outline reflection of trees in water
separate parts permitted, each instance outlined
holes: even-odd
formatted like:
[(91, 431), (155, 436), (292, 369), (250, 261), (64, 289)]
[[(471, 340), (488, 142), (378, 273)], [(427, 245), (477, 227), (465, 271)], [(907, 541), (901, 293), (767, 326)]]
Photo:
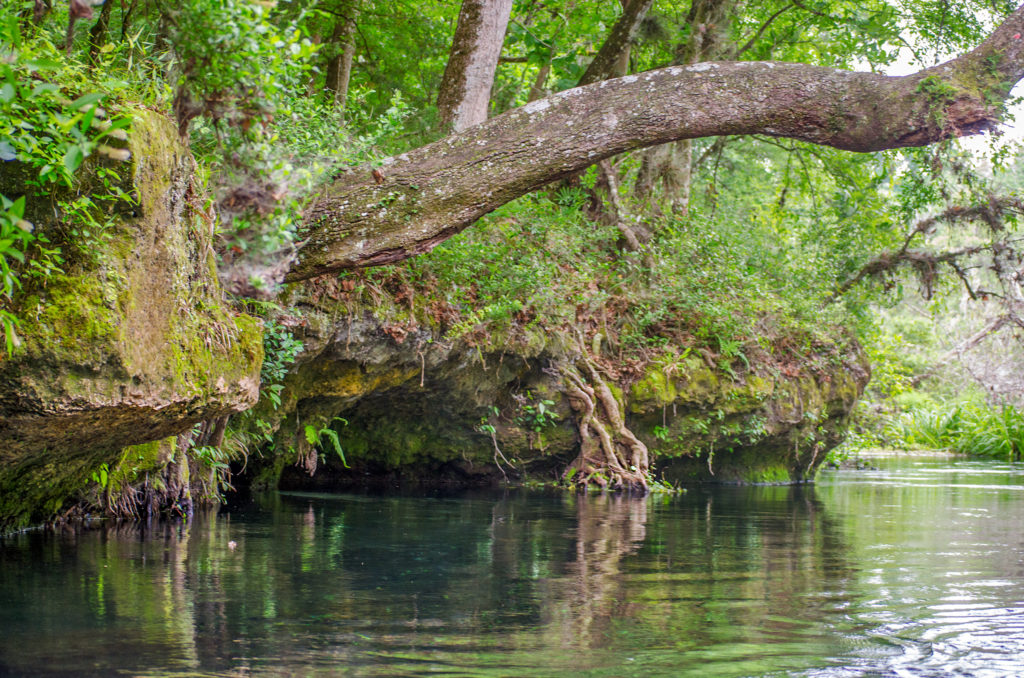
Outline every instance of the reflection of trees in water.
[(824, 608), (834, 605), (852, 571), (842, 537), (815, 496), (813, 486), (696, 490), (676, 504), (658, 510), (639, 560), (641, 576), (632, 579), (625, 594), (634, 603), (632, 624), (644, 629), (650, 644), (682, 650), (748, 642), (759, 643), (790, 636), (797, 625), (809, 625), (823, 618)]
[(810, 487), (771, 487), (758, 488), (698, 490), (667, 503), (621, 496), (585, 496), (577, 498), (574, 543), (563, 576), (540, 582), (543, 618), (551, 633), (547, 642), (564, 649), (635, 648), (636, 644), (677, 649), (707, 648), (722, 643), (763, 642), (791, 634), (795, 627), (823, 617), (836, 603), (851, 575), (845, 543)]
[[(665, 646), (682, 649), (786, 632), (791, 619), (822, 603), (807, 593), (842, 589), (849, 572), (843, 541), (809, 488), (695, 491), (669, 501), (616, 495), (488, 495), (470, 500), (353, 497), (343, 500), (279, 499), (274, 511), (238, 517), (198, 513), (194, 524), (114, 525), (94, 533), (84, 533), (62, 548), (87, 575), (89, 615), (136, 619), (130, 638), (143, 668), (157, 656), (174, 658), (152, 666), (244, 672), (246, 666), (302, 664), (313, 656), (355, 661), (369, 653), (473, 641), (508, 648), (546, 648), (556, 652)], [(60, 615), (58, 602), (47, 602), (49, 615)]]
[(8, 613), (23, 610), (23, 623), (15, 625), (0, 615), (5, 638), (0, 650), (21, 671), (69, 670), (73, 675), (95, 666), (94, 674), (103, 673), (98, 667), (144, 669), (155, 656), (162, 662), (170, 655), (176, 668), (193, 668), (201, 665), (202, 630), (196, 622), (211, 615), (197, 608), (195, 568), (190, 560), (191, 529), (183, 523), (146, 522), (108, 522), (87, 528), (66, 528), (55, 534), (37, 533), (25, 535), (20, 544), (12, 541), (0, 553), (17, 553), (9, 546), (25, 546), (23, 552), (31, 558), (17, 564), (0, 561), (0, 567), (18, 580), (16, 588), (0, 578)]
[(623, 596), (622, 561), (640, 547), (646, 536), (649, 500), (641, 497), (602, 494), (595, 496), (581, 495), (576, 498), (576, 526), (572, 561), (568, 564), (566, 577), (549, 581), (545, 598), (550, 601), (545, 616), (552, 627), (559, 629), (561, 646), (584, 648), (602, 645), (612, 619), (623, 616), (629, 601)]

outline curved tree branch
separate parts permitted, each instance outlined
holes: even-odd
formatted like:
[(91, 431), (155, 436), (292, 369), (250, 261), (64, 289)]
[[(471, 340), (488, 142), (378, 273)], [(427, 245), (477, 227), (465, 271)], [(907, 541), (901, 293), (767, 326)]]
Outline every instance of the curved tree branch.
[[(937, 215), (919, 221), (909, 232), (899, 250), (882, 253), (864, 264), (858, 272), (843, 282), (829, 298), (827, 303), (833, 303), (855, 286), (865, 279), (894, 271), (905, 265), (915, 266), (920, 274), (931, 274), (941, 264), (950, 266), (963, 283), (971, 299), (976, 298), (976, 293), (959, 261), (985, 251), (996, 252), (1000, 247), (1016, 245), (1015, 241), (1001, 241), (941, 252), (930, 252), (909, 247), (917, 236), (929, 234), (940, 223), (955, 224), (959, 222), (984, 221), (992, 233), (1002, 230), (1002, 216), (1008, 212), (1021, 213), (1024, 209), (1024, 202), (1016, 198), (991, 196), (987, 202), (972, 206), (954, 206)], [(923, 281), (926, 291), (930, 289), (930, 282), (925, 275)]]
[(301, 257), (286, 279), (296, 281), (336, 270), (396, 262), (426, 251), (498, 207), (539, 187), (624, 151), (682, 139), (741, 134), (765, 134), (861, 152), (926, 145), (946, 138), (992, 130), (1011, 88), (1024, 74), (1024, 9), (1020, 7), (976, 49), (954, 60), (908, 76), (894, 77), (798, 64), (771, 62), (722, 62), (670, 67), (571, 89), (526, 105), (434, 143), (384, 161), (379, 181), (369, 170), (343, 175), (322, 193), (308, 211)]

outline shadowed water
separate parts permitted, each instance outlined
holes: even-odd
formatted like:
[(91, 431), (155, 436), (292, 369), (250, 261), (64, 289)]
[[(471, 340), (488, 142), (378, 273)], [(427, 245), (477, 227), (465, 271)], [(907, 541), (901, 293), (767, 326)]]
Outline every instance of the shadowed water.
[(271, 495), (253, 504), (199, 517), (192, 525), (126, 525), (58, 534), (31, 532), (0, 540), (0, 675), (551, 676), (1006, 676), (1024, 674), (1024, 466), (920, 457), (880, 460), (881, 471), (822, 473), (816, 486), (693, 489), (677, 498), (588, 497), (520, 491), (437, 496)]

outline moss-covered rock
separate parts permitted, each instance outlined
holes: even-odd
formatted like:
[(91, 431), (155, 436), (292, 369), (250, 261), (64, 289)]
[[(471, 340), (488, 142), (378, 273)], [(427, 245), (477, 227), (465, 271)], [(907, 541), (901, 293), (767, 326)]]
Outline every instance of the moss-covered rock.
[[(579, 444), (570, 406), (555, 365), (573, 363), (572, 343), (552, 334), (548, 342), (519, 341), (504, 337), (445, 339), (443, 331), (427, 322), (395, 332), (390, 319), (361, 308), (345, 316), (308, 305), (296, 329), (307, 349), (286, 380), (277, 409), (264, 402), (248, 416), (274, 429), (274, 451), (265, 456), (259, 482), (273, 486), (281, 477), (288, 488), (327, 487), (399, 479), (412, 482), (493, 481), (506, 475), (552, 479), (574, 458)], [(836, 346), (827, 346), (799, 369), (754, 356), (741, 374), (716, 366), (697, 356), (648, 364), (638, 379), (612, 390), (625, 405), (628, 425), (652, 451), (656, 469), (675, 482), (798, 482), (811, 478), (828, 451), (841, 440), (846, 418), (867, 382), (868, 370), (858, 346), (852, 343), (844, 356)], [(337, 433), (347, 467), (336, 453), (322, 429)], [(539, 416), (541, 402), (549, 414)]]
[[(571, 459), (575, 442), (572, 426), (560, 420), (536, 433), (516, 421), (530, 399), (542, 400), (555, 390), (542, 368), (554, 357), (550, 349), (534, 341), (501, 351), (493, 346), (474, 346), (465, 338), (447, 342), (437, 328), (423, 325), (397, 340), (388, 325), (364, 310), (342, 318), (308, 309), (298, 334), (305, 344), (305, 352), (286, 379), (276, 408), (266, 399), (241, 419), (255, 430), (257, 420), (274, 429), (273, 452), (265, 453), (261, 460), (250, 459), (250, 468), (260, 485), (276, 485), (282, 472), (288, 487), (355, 483), (400, 477), (406, 481), (427, 482), (456, 478), (462, 481), (501, 479), (496, 458), (506, 474), (552, 464), (552, 455)], [(337, 431), (344, 456), (344, 463), (327, 436), (318, 433), (325, 428)], [(561, 415), (568, 416), (568, 406), (564, 403)], [(311, 436), (320, 444), (309, 445)]]
[[(65, 272), (41, 282), (26, 277), (24, 291), (14, 300), (21, 342), (12, 356), (0, 356), (0, 528), (49, 517), (101, 464), (116, 465), (124, 446), (167, 438), (200, 421), (249, 408), (257, 398), (262, 357), (262, 327), (259, 320), (234, 312), (226, 305), (215, 274), (211, 227), (193, 206), (203, 204), (195, 182), (193, 161), (169, 119), (142, 109), (135, 113), (129, 144), (133, 159), (120, 170), (131, 175), (124, 194), (134, 196), (119, 207), (104, 233), (68, 245), (89, 255), (68, 260)], [(69, 237), (65, 230), (48, 234), (54, 243)]]
[(658, 468), (672, 482), (790, 483), (810, 480), (827, 453), (842, 440), (850, 412), (866, 386), (870, 372), (865, 357), (854, 343), (845, 356), (835, 347), (827, 347), (821, 360), (809, 361), (803, 370), (783, 372), (774, 366), (753, 364), (751, 369), (741, 375), (717, 375), (699, 360), (689, 360), (669, 377), (652, 364), (630, 392), (631, 425), (659, 461)]

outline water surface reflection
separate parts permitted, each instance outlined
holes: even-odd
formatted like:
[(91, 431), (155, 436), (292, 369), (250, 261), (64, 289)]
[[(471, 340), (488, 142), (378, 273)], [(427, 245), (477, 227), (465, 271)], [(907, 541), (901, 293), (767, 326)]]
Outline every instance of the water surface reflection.
[(1024, 478), (1019, 467), (931, 460), (899, 462), (874, 473), (827, 475), (815, 486), (698, 489), (669, 500), (518, 492), (440, 496), (272, 495), (246, 507), (201, 516), (191, 525), (125, 525), (63, 534), (28, 533), (0, 541), (0, 673), (7, 675), (456, 675), (725, 676), (1011, 675), (1024, 661), (1024, 532)]

